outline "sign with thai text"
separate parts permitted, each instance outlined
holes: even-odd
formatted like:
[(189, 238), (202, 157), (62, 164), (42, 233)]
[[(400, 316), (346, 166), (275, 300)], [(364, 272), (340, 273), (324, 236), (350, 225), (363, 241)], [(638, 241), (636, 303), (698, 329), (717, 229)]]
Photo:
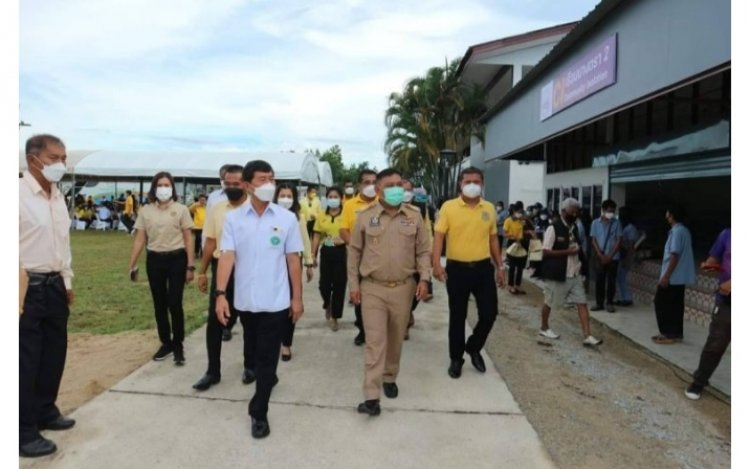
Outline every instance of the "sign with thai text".
[(617, 43), (617, 38), (616, 34), (608, 38), (598, 46), (589, 51), (566, 70), (557, 76), (541, 89), (540, 120), (543, 121), (555, 114), (600, 90), (616, 83)]

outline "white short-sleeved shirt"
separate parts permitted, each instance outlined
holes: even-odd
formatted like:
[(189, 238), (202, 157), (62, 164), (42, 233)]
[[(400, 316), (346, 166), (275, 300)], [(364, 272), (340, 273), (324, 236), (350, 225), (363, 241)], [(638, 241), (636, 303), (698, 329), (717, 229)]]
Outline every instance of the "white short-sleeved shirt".
[(222, 250), (235, 252), (234, 289), (234, 305), (238, 310), (255, 313), (268, 312), (279, 312), (289, 309), (291, 301), (289, 277), (286, 259), (286, 254), (301, 253), (304, 249), (297, 218), (292, 212), (271, 202), (262, 216), (257, 213), (251, 203), (228, 213), (225, 221), (220, 245)]

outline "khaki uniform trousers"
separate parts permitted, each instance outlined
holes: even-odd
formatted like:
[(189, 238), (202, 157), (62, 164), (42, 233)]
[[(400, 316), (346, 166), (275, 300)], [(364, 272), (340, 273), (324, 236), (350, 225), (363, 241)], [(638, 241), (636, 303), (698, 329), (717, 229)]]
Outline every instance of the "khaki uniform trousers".
[(409, 321), (412, 302), (416, 292), (416, 281), (410, 277), (405, 284), (389, 287), (364, 278), (361, 283), (363, 319), (366, 339), (365, 363), (364, 395), (366, 400), (379, 399), (383, 382), (395, 383), (399, 370), (402, 345)]

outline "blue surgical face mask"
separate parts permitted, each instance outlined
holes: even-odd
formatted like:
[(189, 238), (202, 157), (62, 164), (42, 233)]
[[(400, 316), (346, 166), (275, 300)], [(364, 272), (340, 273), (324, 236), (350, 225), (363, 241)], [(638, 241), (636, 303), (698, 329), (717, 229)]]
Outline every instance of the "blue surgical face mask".
[(394, 207), (398, 206), (403, 202), (405, 190), (401, 187), (390, 187), (383, 190), (385, 202), (389, 205)]
[(341, 200), (337, 198), (330, 198), (328, 199), (327, 200), (327, 206), (334, 209), (339, 208)]
[(428, 196), (424, 194), (422, 194), (417, 193), (414, 197), (414, 201), (417, 203), (427, 203), (428, 201)]

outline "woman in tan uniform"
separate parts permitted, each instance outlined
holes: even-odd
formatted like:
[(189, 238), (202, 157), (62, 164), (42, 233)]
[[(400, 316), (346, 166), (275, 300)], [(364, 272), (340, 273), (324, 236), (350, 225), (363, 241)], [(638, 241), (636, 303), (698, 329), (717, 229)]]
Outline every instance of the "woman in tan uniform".
[[(303, 240), (304, 250), (301, 254), (301, 260), (306, 268), (306, 275), (308, 284), (312, 280), (313, 276), (313, 260), (310, 240), (307, 227), (307, 222), (301, 213), (297, 190), (294, 185), (287, 183), (282, 183), (277, 186), (274, 201), (277, 204), (293, 212), (297, 217), (299, 221), (300, 233)], [(281, 357), (282, 361), (289, 361), (292, 357), (291, 349), (295, 327), (295, 324), (290, 315), (287, 327), (282, 339)]]
[(160, 172), (154, 176), (148, 196), (150, 203), (140, 210), (134, 226), (136, 233), (129, 267), (131, 280), (135, 281), (137, 274), (137, 261), (145, 245), (147, 252), (147, 273), (154, 304), (155, 315), (159, 337), (162, 345), (152, 358), (157, 361), (163, 360), (173, 353), (175, 364), (181, 366), (185, 361), (183, 346), (184, 331), (183, 293), (185, 284), (191, 282), (195, 271), (192, 244), (192, 230), (193, 224), (188, 208), (178, 202), (173, 178), (169, 172)]

